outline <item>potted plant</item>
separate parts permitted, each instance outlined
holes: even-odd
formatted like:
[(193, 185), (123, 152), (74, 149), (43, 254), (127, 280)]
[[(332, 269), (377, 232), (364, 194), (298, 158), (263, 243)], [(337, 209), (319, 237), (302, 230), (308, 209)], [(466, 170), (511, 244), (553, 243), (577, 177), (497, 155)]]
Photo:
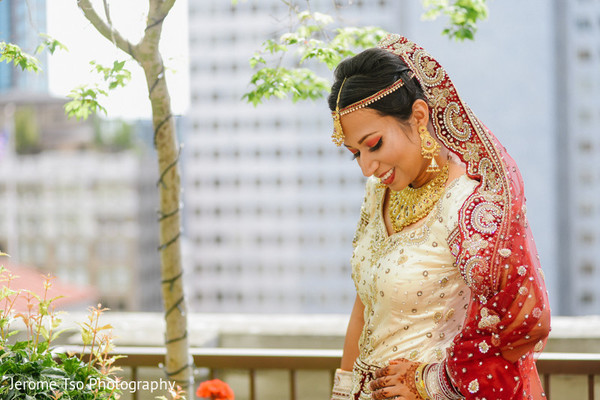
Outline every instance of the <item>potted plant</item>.
[[(11, 289), (11, 281), (16, 277), (0, 265), (0, 397), (4, 400), (89, 400), (96, 399), (115, 400), (119, 398), (117, 368), (112, 365), (118, 356), (109, 355), (113, 349), (113, 340), (110, 325), (100, 325), (100, 316), (107, 310), (99, 306), (90, 308), (90, 314), (87, 321), (80, 324), (84, 349), (77, 355), (58, 351), (51, 345), (62, 332), (57, 330), (61, 322), (53, 303), (58, 297), (48, 299), (48, 290), (52, 285), (52, 278), (48, 275), (45, 280), (43, 294), (39, 295), (31, 291)], [(13, 309), (18, 297), (25, 297), (27, 305), (27, 311)], [(20, 323), (23, 331), (19, 332), (13, 327)]]

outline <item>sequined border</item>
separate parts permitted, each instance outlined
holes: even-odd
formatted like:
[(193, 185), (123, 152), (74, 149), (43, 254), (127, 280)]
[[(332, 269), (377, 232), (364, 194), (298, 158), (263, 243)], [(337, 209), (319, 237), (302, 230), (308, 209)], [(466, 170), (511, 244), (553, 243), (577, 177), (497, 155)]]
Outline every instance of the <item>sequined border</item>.
[[(512, 199), (510, 182), (512, 173), (517, 174), (517, 171), (507, 171), (504, 167), (495, 137), (488, 131), (461, 100), (455, 87), (443, 68), (425, 50), (402, 36), (391, 34), (380, 42), (379, 47), (388, 50), (401, 57), (414, 73), (424, 89), (431, 108), (431, 117), (436, 135), (447, 147), (459, 155), (467, 165), (469, 177), (480, 180), (480, 184), (467, 199), (461, 208), (459, 222), (460, 240), (454, 240), (457, 263), (464, 277), (472, 277), (474, 264), (478, 273), (485, 273), (476, 281), (467, 278), (467, 284), (477, 293), (492, 295), (497, 291), (499, 284), (498, 280), (500, 263), (496, 262), (496, 257), (485, 257), (484, 252), (496, 251), (503, 248), (510, 224), (510, 206)], [(478, 232), (487, 245), (482, 247), (474, 255), (460, 244)]]

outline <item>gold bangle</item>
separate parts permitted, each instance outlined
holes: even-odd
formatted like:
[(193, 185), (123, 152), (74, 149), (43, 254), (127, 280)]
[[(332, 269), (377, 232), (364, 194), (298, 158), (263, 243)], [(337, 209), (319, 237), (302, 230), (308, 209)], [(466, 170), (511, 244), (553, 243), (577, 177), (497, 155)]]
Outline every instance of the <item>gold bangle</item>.
[(425, 384), (424, 370), (429, 365), (426, 363), (421, 363), (415, 372), (415, 383), (418, 393), (423, 400), (431, 400), (428, 395)]

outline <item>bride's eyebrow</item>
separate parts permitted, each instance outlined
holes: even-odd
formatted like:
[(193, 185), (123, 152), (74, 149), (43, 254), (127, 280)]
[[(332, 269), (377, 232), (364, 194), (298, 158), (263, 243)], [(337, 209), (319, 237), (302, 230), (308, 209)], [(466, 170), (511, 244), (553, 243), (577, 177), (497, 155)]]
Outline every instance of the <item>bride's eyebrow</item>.
[(362, 144), (367, 137), (378, 132), (379, 131), (374, 131), (372, 132), (371, 132), (362, 137), (358, 142), (358, 144)]

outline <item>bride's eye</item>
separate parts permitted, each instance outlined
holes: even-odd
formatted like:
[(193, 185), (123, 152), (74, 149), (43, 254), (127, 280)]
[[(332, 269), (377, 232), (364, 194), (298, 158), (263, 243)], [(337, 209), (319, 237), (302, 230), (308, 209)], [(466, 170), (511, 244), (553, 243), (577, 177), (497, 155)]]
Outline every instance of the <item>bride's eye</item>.
[(379, 139), (376, 144), (370, 147), (369, 151), (373, 152), (374, 151), (378, 150), (381, 147), (382, 143), (382, 138), (379, 138)]

